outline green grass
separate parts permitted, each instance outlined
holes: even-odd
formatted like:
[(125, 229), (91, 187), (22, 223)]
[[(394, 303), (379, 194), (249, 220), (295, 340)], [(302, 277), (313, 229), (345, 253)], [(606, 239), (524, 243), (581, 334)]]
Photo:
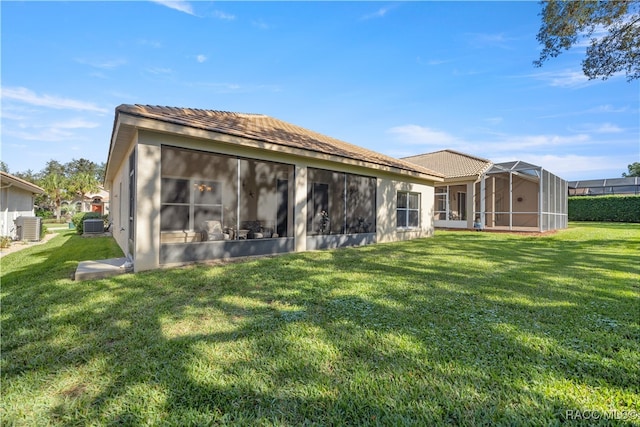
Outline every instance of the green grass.
[(476, 232), (437, 232), (434, 238), (337, 250), (294, 254), (217, 266), (197, 266), (135, 274), (88, 282), (73, 282), (69, 278), (79, 260), (121, 256), (109, 238), (83, 239), (68, 232), (46, 244), (2, 258), (2, 425), (204, 425), (553, 425), (566, 422), (567, 411), (594, 411), (603, 418), (589, 422), (602, 425), (640, 423), (640, 224), (573, 224), (570, 229), (542, 237)]

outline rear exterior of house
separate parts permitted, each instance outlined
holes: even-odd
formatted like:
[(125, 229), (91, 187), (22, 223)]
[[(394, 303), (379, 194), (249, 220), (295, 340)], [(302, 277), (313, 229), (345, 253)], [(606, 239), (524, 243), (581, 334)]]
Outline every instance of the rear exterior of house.
[(34, 217), (34, 201), (36, 195), (44, 193), (44, 190), (40, 187), (10, 174), (0, 171), (0, 236), (7, 236), (13, 239), (19, 238), (18, 229), (14, 221), (20, 217)]
[(114, 236), (124, 253), (131, 257), (135, 272), (186, 263), (246, 256), (263, 255), (396, 241), (430, 236), (433, 232), (434, 183), (443, 181), (442, 175), (429, 169), (367, 150), (267, 116), (205, 110), (133, 105), (121, 105), (116, 110), (105, 182), (109, 192)]
[(434, 221), (435, 227), (446, 228), (472, 229), (480, 213), (479, 205), (477, 202), (480, 196), (477, 185), (481, 180), (483, 173), (491, 167), (492, 161), (485, 159), (448, 149), (404, 158), (405, 160), (438, 172), (444, 175), (444, 182), (436, 184), (435, 189)]

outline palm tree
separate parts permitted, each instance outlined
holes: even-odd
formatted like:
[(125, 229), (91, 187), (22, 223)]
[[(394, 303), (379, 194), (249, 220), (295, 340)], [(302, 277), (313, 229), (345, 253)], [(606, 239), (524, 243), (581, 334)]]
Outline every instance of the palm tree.
[(67, 179), (63, 175), (55, 173), (47, 174), (42, 181), (42, 185), (47, 195), (53, 202), (55, 206), (56, 219), (59, 221), (60, 219), (60, 209), (61, 203), (63, 196), (66, 192)]
[(82, 203), (86, 199), (86, 195), (99, 189), (99, 184), (96, 178), (95, 174), (88, 172), (82, 172), (76, 174), (71, 177), (69, 185), (69, 189), (75, 193), (80, 196)]

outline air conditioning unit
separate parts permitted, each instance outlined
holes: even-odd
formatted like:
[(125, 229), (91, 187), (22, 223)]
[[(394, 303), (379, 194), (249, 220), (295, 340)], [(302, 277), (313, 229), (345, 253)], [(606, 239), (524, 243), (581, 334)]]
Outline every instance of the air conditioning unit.
[(34, 217), (20, 216), (15, 219), (14, 222), (16, 226), (17, 239), (23, 241), (40, 241), (41, 217)]
[(104, 231), (104, 221), (101, 219), (87, 219), (83, 221), (83, 229), (84, 234), (102, 234)]

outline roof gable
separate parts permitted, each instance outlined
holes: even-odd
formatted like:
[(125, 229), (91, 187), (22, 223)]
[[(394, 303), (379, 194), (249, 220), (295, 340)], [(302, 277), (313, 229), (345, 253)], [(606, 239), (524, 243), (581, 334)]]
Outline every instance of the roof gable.
[(124, 114), (136, 117), (157, 120), (162, 122), (215, 132), (238, 137), (271, 143), (291, 148), (324, 154), (339, 158), (362, 161), (375, 166), (384, 166), (406, 172), (426, 175), (438, 181), (444, 176), (440, 173), (417, 164), (394, 158), (285, 122), (275, 118), (259, 114), (249, 114), (210, 110), (141, 105), (125, 105), (116, 108), (116, 121), (118, 114)]
[(488, 169), (493, 163), (489, 160), (448, 149), (435, 152), (422, 154), (403, 158), (403, 160), (409, 161), (443, 174), (447, 178), (472, 177), (478, 177)]

